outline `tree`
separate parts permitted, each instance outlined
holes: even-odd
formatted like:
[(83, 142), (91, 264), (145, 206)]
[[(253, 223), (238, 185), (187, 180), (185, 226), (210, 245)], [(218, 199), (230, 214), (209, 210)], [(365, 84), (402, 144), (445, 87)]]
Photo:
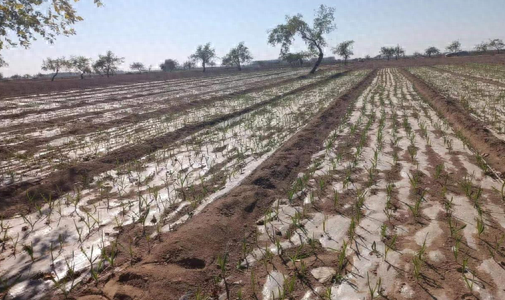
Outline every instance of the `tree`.
[(210, 43), (206, 43), (208, 44), (198, 46), (196, 52), (190, 56), (191, 59), (195, 61), (201, 61), (202, 63), (203, 72), (207, 71), (206, 70), (206, 64), (210, 64), (216, 56), (215, 51), (215, 49), (211, 48), (211, 47)]
[(107, 77), (114, 74), (117, 70), (119, 65), (120, 65), (124, 62), (124, 58), (116, 56), (113, 52), (109, 50), (105, 55), (99, 55), (99, 59), (94, 63), (93, 68), (97, 73), (101, 74), (105, 73)]
[(50, 71), (54, 72), (54, 75), (52, 76), (51, 81), (54, 81), (55, 78), (58, 74), (60, 70), (66, 69), (70, 67), (69, 61), (66, 60), (65, 57), (61, 57), (55, 59), (47, 58), (47, 59), (43, 61), (42, 67), (41, 69), (45, 71)]
[(315, 54), (311, 52), (307, 51), (300, 51), (302, 52), (292, 53), (281, 53), (280, 59), (287, 62), (291, 65), (297, 63), (301, 66), (303, 66), (304, 60), (306, 60), (310, 58), (315, 56)]
[(476, 45), (474, 48), (476, 51), (481, 52), (486, 52), (488, 49), (488, 44), (485, 42), (481, 42), (481, 43)]
[(140, 73), (142, 73), (143, 70), (145, 70), (145, 67), (143, 63), (139, 62), (134, 62), (130, 65), (130, 69), (135, 70), (136, 70)]
[(318, 52), (318, 58), (310, 72), (312, 75), (316, 71), (322, 61), (324, 56), (323, 49), (327, 44), (324, 35), (329, 33), (335, 29), (334, 20), (334, 8), (321, 5), (318, 10), (314, 19), (312, 28), (303, 20), (303, 16), (300, 13), (295, 16), (286, 16), (286, 23), (279, 25), (270, 32), (268, 40), (268, 43), (274, 46), (281, 43), (281, 53), (289, 53), (289, 49), (296, 35), (300, 35), (303, 40), (308, 47), (310, 52)]
[(500, 39), (492, 39), (488, 44), (489, 47), (495, 49), (499, 54), (500, 50), (501, 50), (505, 48), (505, 46), (504, 42)]
[(422, 55), (421, 53), (417, 51), (413, 53), (413, 56), (416, 57), (423, 57), (423, 53)]
[(76, 57), (71, 57), (69, 61), (69, 66), (75, 71), (80, 73), (81, 80), (82, 79), (84, 79), (84, 74), (89, 73), (91, 73), (90, 61), (91, 60), (83, 56), (78, 56)]
[(381, 47), (380, 54), (384, 57), (386, 57), (388, 61), (389, 61), (392, 56), (393, 56), (395, 52), (395, 48), (393, 47)]
[(395, 61), (396, 59), (397, 61), (400, 56), (404, 56), (405, 55), (405, 51), (401, 46), (397, 45), (397, 46), (393, 48), (393, 53), (395, 57)]
[(440, 54), (440, 50), (437, 48), (433, 46), (430, 47), (425, 50), (425, 54), (429, 57), (431, 58), (432, 55), (436, 55)]
[(338, 55), (344, 58), (344, 62), (346, 66), (348, 58), (354, 54), (352, 49), (354, 41), (352, 40), (348, 40), (350, 41), (345, 41), (341, 43), (335, 48), (334, 47), (333, 53)]
[[(77, 14), (72, 2), (78, 1), (66, 0), (51, 0), (49, 5), (47, 1), (33, 0), (4, 0), (0, 2), (0, 52), (5, 47), (15, 46), (19, 45), (26, 48), (30, 46), (31, 41), (35, 40), (38, 35), (50, 43), (54, 43), (57, 35), (75, 35), (75, 30), (70, 26), (84, 19)], [(101, 0), (93, 0), (98, 7), (102, 5)], [(0, 54), (0, 67), (6, 64)]]
[(179, 65), (179, 64), (176, 60), (172, 59), (166, 59), (161, 65), (160, 63), (160, 67), (163, 71), (168, 72), (175, 70)]
[(461, 50), (461, 44), (458, 40), (454, 41), (446, 47), (446, 50), (452, 53), (460, 52)]
[(183, 68), (186, 69), (190, 70), (190, 69), (195, 67), (195, 62), (191, 60), (188, 60), (183, 63)]
[(237, 46), (237, 47), (231, 49), (228, 54), (225, 55), (222, 59), (222, 65), (229, 66), (237, 66), (238, 70), (241, 71), (241, 65), (245, 63), (249, 62), (253, 59), (252, 58), (251, 54), (248, 48), (244, 44), (244, 42), (240, 42)]

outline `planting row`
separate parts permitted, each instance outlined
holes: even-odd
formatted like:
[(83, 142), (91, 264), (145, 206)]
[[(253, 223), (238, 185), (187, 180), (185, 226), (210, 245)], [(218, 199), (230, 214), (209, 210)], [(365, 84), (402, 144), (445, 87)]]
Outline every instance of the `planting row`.
[[(6, 281), (13, 284), (18, 274), (17, 283), (10, 287), (10, 293), (27, 298), (54, 284), (65, 294), (82, 278), (96, 278), (105, 267), (114, 265), (115, 252), (129, 250), (132, 246), (116, 243), (115, 234), (118, 228), (133, 223), (139, 223), (144, 230), (139, 238), (149, 241), (163, 231), (171, 230), (200, 212), (209, 203), (235, 186), (276, 149), (303, 126), (317, 113), (329, 105), (333, 100), (363, 79), (368, 71), (356, 71), (281, 98), (257, 109), (199, 132), (160, 150), (125, 164), (98, 176), (90, 183), (58, 199), (47, 199), (46, 204), (37, 207), (36, 212), (7, 220), (2, 223), (3, 244), (1, 274)], [(110, 246), (107, 251), (101, 251), (106, 246)], [(33, 276), (38, 271), (42, 276)], [(136, 254), (131, 253), (133, 261)]]
[(500, 180), (487, 175), (492, 173), (483, 159), (472, 151), (464, 138), (456, 132), (414, 91), (412, 83), (394, 69), (381, 70), (371, 85), (359, 98), (346, 115), (346, 121), (333, 131), (324, 144), (324, 150), (313, 157), (313, 164), (292, 185), (285, 198), (276, 202), (257, 223), (256, 239), (253, 243), (243, 245), (241, 272), (231, 271), (223, 276), (231, 282), (231, 295), (254, 296), (269, 299), (373, 299), (382, 297), (394, 299), (466, 299), (471, 296), (483, 299), (500, 299), (505, 297), (500, 278), (505, 277), (504, 218), (505, 185)]
[(438, 90), (443, 94), (459, 101), (463, 107), (469, 111), (474, 117), (484, 122), (495, 135), (499, 138), (505, 140), (505, 87), (464, 78), (459, 76), (441, 72), (431, 68), (422, 67), (409, 69), (410, 72), (416, 75)]
[[(37, 122), (46, 122), (51, 120), (73, 116), (92, 116), (96, 123), (97, 113), (106, 112), (113, 112), (120, 115), (126, 112), (131, 112), (139, 107), (152, 109), (158, 109), (164, 105), (167, 100), (207, 93), (229, 93), (238, 91), (246, 86), (270, 80), (280, 80), (300, 76), (300, 71), (267, 74), (250, 74), (233, 77), (221, 77), (203, 80), (191, 80), (183, 83), (159, 86), (157, 92), (142, 89), (140, 95), (132, 90), (126, 90), (120, 95), (115, 92), (102, 93), (98, 95), (94, 93), (84, 96), (80, 95), (76, 97), (62, 96), (59, 100), (47, 99), (28, 100), (28, 106), (22, 104), (22, 107), (0, 111), (3, 117), (0, 126), (4, 131), (10, 128), (18, 128), (22, 125)], [(142, 113), (141, 110), (134, 113)], [(102, 122), (109, 120), (105, 118)]]
[(436, 66), (439, 68), (461, 74), (466, 75), (472, 76), (485, 79), (493, 80), (498, 82), (505, 83), (505, 67), (498, 65), (476, 64), (470, 64), (466, 65), (446, 65)]
[[(60, 137), (55, 137), (36, 147), (31, 144), (31, 149), (21, 150), (13, 153), (0, 163), (0, 175), (3, 186), (28, 181), (40, 180), (54, 171), (82, 161), (88, 161), (108, 154), (112, 151), (129, 145), (133, 145), (183, 128), (190, 125), (202, 122), (236, 112), (313, 83), (336, 73), (321, 73), (315, 76), (306, 79), (293, 81), (286, 84), (251, 92), (236, 96), (224, 97), (218, 101), (209, 103), (204, 106), (195, 106), (179, 111), (168, 112), (133, 124), (128, 122), (119, 126), (115, 126), (105, 130), (100, 130), (85, 134)], [(202, 95), (202, 98), (211, 97), (208, 95)]]

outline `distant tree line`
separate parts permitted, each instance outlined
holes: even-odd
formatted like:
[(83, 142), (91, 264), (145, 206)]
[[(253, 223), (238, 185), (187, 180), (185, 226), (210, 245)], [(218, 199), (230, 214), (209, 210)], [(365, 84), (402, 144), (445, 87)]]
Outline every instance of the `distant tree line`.
[(92, 63), (90, 59), (83, 56), (75, 56), (68, 59), (64, 57), (54, 58), (48, 58), (43, 61), (41, 70), (46, 71), (54, 72), (51, 80), (52, 82), (61, 71), (69, 71), (79, 73), (81, 79), (84, 79), (84, 75), (92, 73), (92, 70), (99, 75), (105, 75), (108, 77), (115, 74), (119, 66), (124, 62), (124, 58), (116, 56), (112, 51), (107, 51), (106, 55), (99, 55), (98, 59)]
[[(77, 14), (70, 0), (53, 0), (45, 14), (43, 1), (7, 0), (0, 4), (0, 11), (4, 12), (5, 18), (0, 24), (0, 52), (5, 46), (13, 46), (20, 45), (28, 48), (36, 32), (52, 44), (58, 34), (67, 35), (72, 35), (76, 33), (69, 26), (83, 19)], [(269, 31), (267, 43), (273, 46), (280, 46), (279, 59), (293, 65), (303, 66), (304, 62), (315, 58), (310, 73), (315, 73), (324, 58), (323, 49), (328, 45), (325, 36), (335, 30), (335, 8), (324, 5), (320, 5), (311, 24), (306, 22), (301, 14), (286, 17), (285, 21)], [(100, 56), (95, 61), (83, 56), (48, 58), (43, 61), (42, 70), (52, 72), (52, 82), (61, 71), (69, 71), (78, 73), (82, 79), (88, 74), (94, 73), (108, 77), (116, 74), (120, 65), (124, 63), (124, 58), (116, 55), (111, 50)], [(171, 72), (177, 69), (191, 69), (199, 64), (204, 73), (208, 66), (215, 66), (217, 58), (215, 49), (209, 43), (197, 47), (196, 51), (181, 64), (175, 59), (166, 59), (159, 66), (162, 71)], [(240, 71), (244, 65), (249, 63), (253, 58), (249, 49), (243, 42), (232, 48), (221, 59), (221, 66), (235, 67)], [(394, 46), (385, 46), (380, 48), (378, 58), (397, 60), (406, 56), (405, 50), (398, 44)], [(341, 57), (346, 65), (353, 54), (354, 40), (348, 40), (340, 43), (332, 49), (332, 53)], [(505, 48), (504, 42), (500, 39), (492, 39), (487, 42), (483, 42), (475, 45), (474, 50), (480, 52), (493, 50), (499, 53)], [(431, 45), (422, 53), (414, 51), (414, 57), (433, 57), (441, 54), (441, 50)], [(292, 52), (290, 48), (296, 37), (301, 38), (308, 48), (306, 51)], [(445, 49), (451, 54), (456, 55), (461, 52), (461, 43), (457, 40), (450, 43)], [(134, 62), (129, 65), (131, 70), (140, 73), (151, 70), (152, 66), (146, 67), (142, 62)], [(7, 64), (0, 55), (0, 67)], [(92, 0), (98, 6), (102, 5), (101, 0)], [(9, 37), (9, 35), (16, 37), (19, 42)]]

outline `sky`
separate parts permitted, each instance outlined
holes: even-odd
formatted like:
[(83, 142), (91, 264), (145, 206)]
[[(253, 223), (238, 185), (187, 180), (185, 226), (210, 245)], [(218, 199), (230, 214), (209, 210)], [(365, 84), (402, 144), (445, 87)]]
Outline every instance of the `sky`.
[[(0, 68), (0, 72), (5, 76), (40, 73), (43, 59), (50, 57), (81, 55), (95, 59), (109, 49), (126, 60), (120, 69), (127, 70), (132, 62), (138, 61), (156, 68), (164, 59), (173, 58), (183, 63), (198, 45), (210, 42), (215, 49), (218, 57), (224, 56), (231, 48), (243, 40), (256, 60), (278, 58), (280, 47), (273, 47), (267, 44), (268, 31), (284, 21), (286, 15), (302, 14), (308, 23), (312, 24), (314, 12), (321, 3), (336, 8), (335, 19), (336, 30), (326, 36), (329, 46), (325, 50), (325, 56), (333, 56), (330, 48), (345, 40), (354, 40), (354, 57), (374, 56), (378, 54), (380, 47), (400, 45), (409, 53), (421, 52), (429, 46), (435, 46), (443, 50), (452, 40), (460, 40), (463, 49), (472, 49), (474, 45), (492, 38), (505, 39), (505, 0), (335, 0), (331, 1), (285, 0), (103, 0), (104, 6), (97, 9), (92, 0), (81, 0), (74, 5), (85, 20), (74, 25), (77, 35), (68, 37), (60, 36), (52, 45), (40, 39), (32, 43), (30, 49), (14, 48), (3, 50), (2, 55), (10, 66)], [(293, 47), (293, 51), (306, 50), (299, 37)]]

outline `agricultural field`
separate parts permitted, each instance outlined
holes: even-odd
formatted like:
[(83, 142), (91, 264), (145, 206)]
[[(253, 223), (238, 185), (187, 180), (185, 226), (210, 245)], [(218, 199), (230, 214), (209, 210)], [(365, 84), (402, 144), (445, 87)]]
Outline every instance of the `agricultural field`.
[(505, 68), (496, 65), (468, 64), (397, 68), (350, 68), (327, 66), (309, 77), (305, 68), (282, 69), (116, 85), (0, 99), (0, 295), (8, 299), (450, 299), (505, 299), (500, 279), (505, 276)]

